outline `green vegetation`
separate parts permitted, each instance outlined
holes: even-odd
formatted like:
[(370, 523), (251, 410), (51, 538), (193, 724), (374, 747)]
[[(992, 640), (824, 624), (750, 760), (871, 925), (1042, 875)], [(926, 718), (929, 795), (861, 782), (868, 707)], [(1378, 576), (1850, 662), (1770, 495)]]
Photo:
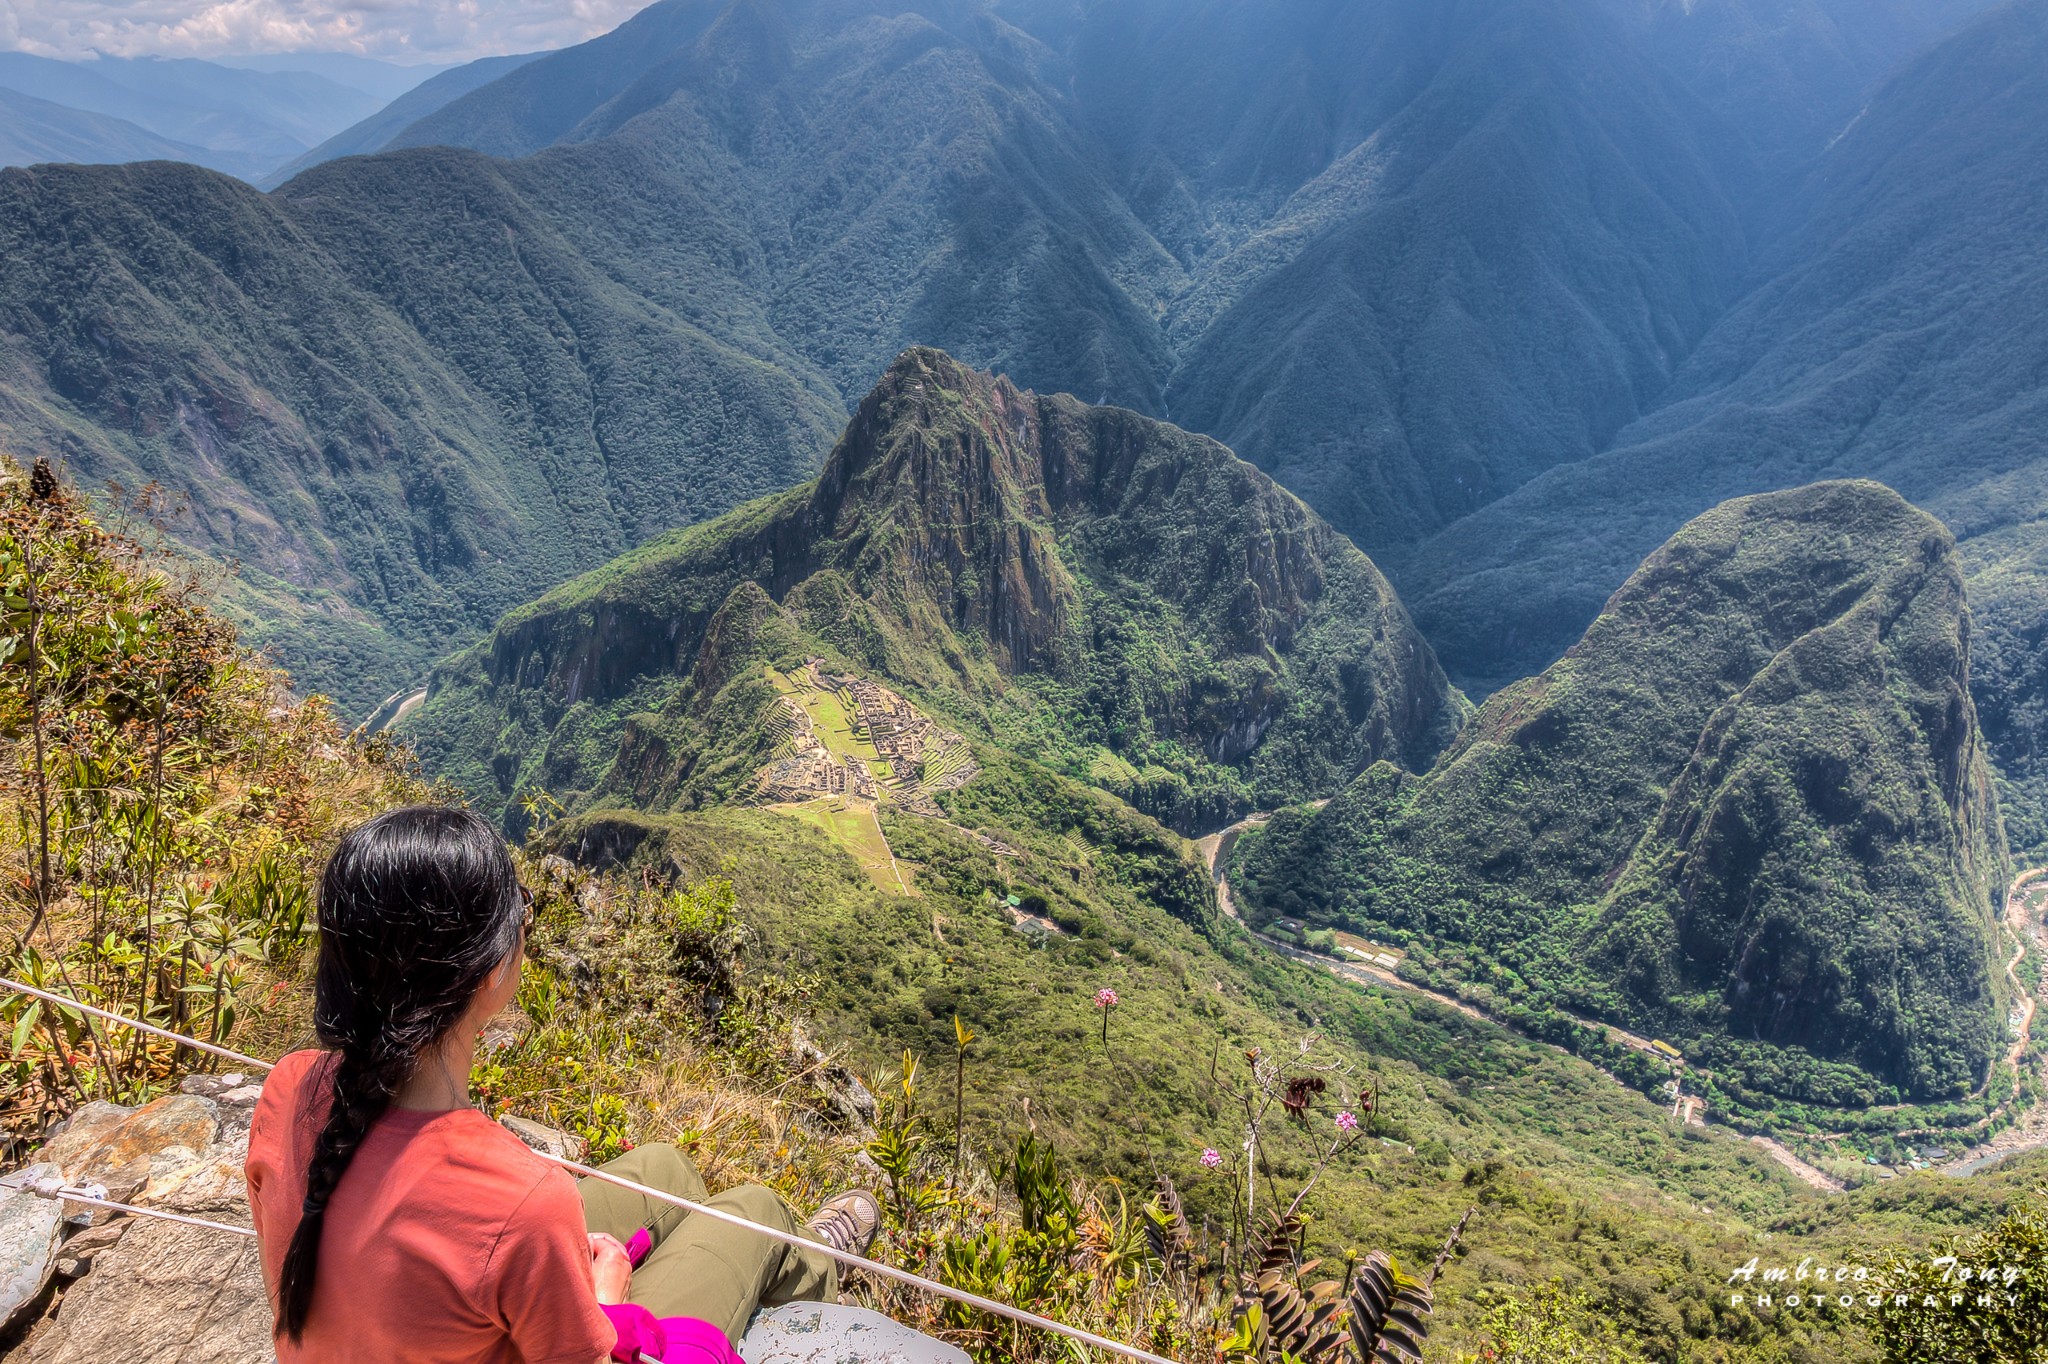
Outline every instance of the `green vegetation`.
[[(1185, 844), (1108, 797), (1012, 759), (959, 821), (999, 832), (1018, 854), (999, 858), (946, 823), (904, 814), (888, 820), (897, 855), (919, 863), (917, 899), (882, 892), (834, 843), (763, 811), (732, 809), (660, 816), (594, 811), (548, 829), (540, 846), (658, 887), (729, 876), (737, 919), (747, 926), (740, 982), (800, 981), (817, 1035), (845, 1039), (884, 1097), (906, 1047), (922, 1061), (928, 1180), (948, 1178), (959, 1100), (969, 1170), (1007, 1171), (1018, 1140), (1033, 1128), (1073, 1172), (1120, 1177), (1134, 1208), (1160, 1171), (1172, 1176), (1215, 1257), (1244, 1186), (1231, 1167), (1205, 1170), (1200, 1152), (1239, 1144), (1255, 1075), (1244, 1054), (1256, 1047), (1282, 1077), (1318, 1073), (1329, 1083), (1300, 1129), (1274, 1105), (1267, 1130), (1273, 1172), (1257, 1174), (1258, 1206), (1291, 1199), (1327, 1147), (1334, 1113), (1353, 1109), (1366, 1124), (1362, 1141), (1340, 1153), (1309, 1197), (1311, 1252), (1334, 1257), (1353, 1244), (1392, 1250), (1404, 1264), (1426, 1267), (1465, 1208), (1479, 1206), (1459, 1256), (1438, 1281), (1431, 1359), (1450, 1360), (1516, 1334), (1570, 1328), (1597, 1342), (1609, 1320), (1652, 1359), (1845, 1361), (1876, 1358), (1870, 1313), (1796, 1314), (1729, 1307), (1726, 1276), (1753, 1255), (1881, 1264), (1892, 1248), (1916, 1256), (1949, 1230), (1995, 1218), (2023, 1197), (2039, 1158), (1965, 1180), (1929, 1172), (1826, 1199), (1794, 1183), (1761, 1150), (1721, 1129), (1687, 1127), (1580, 1061), (1408, 994), (1359, 990), (1260, 950), (1219, 916)], [(666, 938), (627, 939), (603, 917), (569, 924), (572, 958), (607, 962), (602, 997), (629, 999), (665, 980)], [(1017, 931), (1000, 900), (1041, 898), (1067, 930), (1050, 938)], [(1595, 1305), (1549, 1322), (1542, 1289), (1555, 1278)], [(974, 1030), (964, 1097), (952, 1090), (959, 1018)], [(1106, 986), (1119, 996), (1105, 1054), (1095, 993)], [(656, 1111), (635, 1105), (634, 1139), (666, 1132)], [(921, 1215), (934, 1228), (951, 1215), (938, 1208)]]
[(824, 831), (874, 880), (878, 888), (909, 895), (913, 891), (906, 870), (898, 864), (882, 831), (875, 809), (868, 804), (823, 799), (814, 801), (771, 807)]
[(1878, 1332), (1886, 1360), (1907, 1364), (1941, 1361), (1957, 1364), (2019, 1364), (2048, 1355), (2048, 1186), (2042, 1186), (1984, 1231), (1951, 1237), (1922, 1256), (1895, 1256), (1881, 1285), (1890, 1296), (1880, 1313)]
[[(1823, 1200), (1729, 1133), (1681, 1126), (1583, 1062), (1411, 995), (1362, 991), (1261, 950), (1219, 913), (1208, 874), (1187, 843), (1114, 797), (987, 744), (988, 770), (944, 799), (944, 820), (882, 806), (889, 841), (918, 868), (915, 898), (882, 888), (827, 834), (767, 810), (591, 811), (546, 827), (523, 868), (539, 899), (519, 1017), (492, 1031), (474, 1079), (480, 1101), (579, 1130), (599, 1155), (652, 1139), (681, 1141), (719, 1184), (762, 1179), (804, 1204), (853, 1176), (863, 1155), (882, 1170), (888, 1258), (1201, 1363), (1247, 1328), (1229, 1300), (1254, 1238), (1238, 1209), (1279, 1210), (1300, 1195), (1310, 1253), (1386, 1250), (1413, 1274), (1434, 1261), (1448, 1229), (1476, 1208), (1434, 1287), (1430, 1359), (1567, 1341), (1639, 1340), (1644, 1356), (1732, 1364), (1827, 1364), (1878, 1357), (1871, 1319), (1848, 1313), (1797, 1315), (1729, 1306), (1724, 1276), (1755, 1254), (1911, 1259), (1952, 1228), (1982, 1226), (2020, 1208), (2039, 1159), (1966, 1180), (1926, 1174)], [(231, 632), (165, 564), (88, 523), (69, 495), (32, 500), (10, 482), (8, 611), (47, 612), (30, 629), (65, 718), (48, 729), (144, 768), (164, 759), (163, 793), (119, 791), (111, 823), (62, 767), (34, 761), (25, 642), (10, 615), (6, 725), (11, 823), (48, 770), (63, 816), (53, 840), (62, 886), (35, 949), (118, 1007), (151, 1006), (119, 948), (141, 922), (152, 843), (121, 843), (131, 807), (176, 835), (162, 862), (165, 895), (214, 884), (243, 936), (289, 929), (288, 909), (337, 824), (420, 792), (389, 754), (349, 746), (315, 705), (276, 705), (281, 679), (234, 650)], [(179, 1061), (169, 1047), (144, 1049), (139, 1066), (69, 1018), (49, 1045), (15, 1014), (14, 1078), (51, 1110), (162, 1084)], [(265, 1055), (304, 1035), (306, 965), (288, 931), (273, 949), (232, 962), (227, 1021), (207, 991), (181, 1020)], [(1050, 1342), (904, 1295), (877, 1304), (998, 1359), (1051, 1360)], [(1144, 1230), (1169, 1209), (1148, 1195), (1162, 1172), (1179, 1188), (1189, 1238), (1154, 1256)], [(147, 704), (172, 666), (187, 683), (172, 744), (157, 739)], [(1061, 925), (1053, 936), (1020, 933), (1003, 904), (1009, 895)], [(882, 1102), (866, 1128), (848, 1060), (872, 1075)], [(1106, 1048), (1096, 994), (1118, 995)], [(6, 882), (35, 892), (39, 873), (21, 861)], [(190, 960), (217, 968), (230, 960), (194, 943)], [(162, 935), (183, 922), (175, 910), (148, 916)], [(109, 604), (124, 647), (103, 647)], [(33, 908), (17, 894), (7, 921), (25, 924)], [(820, 1056), (804, 1032), (847, 1052)]]
[[(779, 742), (775, 676), (821, 654), (832, 668), (888, 681), (948, 725), (1105, 788), (1186, 831), (1260, 807), (1327, 793), (1375, 759), (1420, 766), (1450, 737), (1465, 710), (1369, 560), (1299, 503), (1214, 443), (1123, 411), (1028, 395), (926, 349), (907, 352), (864, 403), (817, 482), (659, 540), (506, 616), (492, 639), (446, 662), (408, 728), (432, 769), (511, 811), (526, 790), (544, 789), (573, 809), (610, 797), (650, 810), (691, 807), (737, 796)], [(869, 757), (835, 702), (821, 697), (814, 724), (829, 749)]]
[(1563, 1009), (1684, 1043), (1689, 1057), (1732, 1082), (1721, 1106), (1739, 1111), (1779, 1100), (1826, 1107), (1959, 1097), (1983, 1086), (2004, 1025), (2003, 964), (1994, 926), (2010, 871), (1966, 685), (1968, 622), (1955, 548), (1937, 523), (1878, 485), (1839, 483), (1732, 502), (1694, 521), (1639, 569), (1577, 646), (1547, 672), (1497, 693), (1426, 776), (1412, 779), (1383, 764), (1364, 773), (1322, 811), (1288, 811), (1238, 840), (1232, 882), (1256, 912), (1383, 935), (1411, 950), (1403, 972), (1458, 983), (1495, 1008)]
[[(288, 680), (239, 647), (232, 627), (211, 610), (212, 579), (169, 550), (136, 537), (133, 512), (92, 506), (39, 463), (29, 474), (0, 457), (0, 830), (0, 924), (10, 977), (216, 1042), (263, 1046), (276, 1036), (260, 1015), (270, 1015), (310, 932), (312, 876), (334, 834), (364, 814), (425, 791), (395, 748), (347, 740), (321, 698), (292, 702)], [(78, 1012), (11, 993), (0, 999), (0, 1025), (7, 1039), (5, 1141), (10, 1152), (84, 1097), (136, 1104), (160, 1093), (195, 1057), (187, 1050), (119, 1031)]]

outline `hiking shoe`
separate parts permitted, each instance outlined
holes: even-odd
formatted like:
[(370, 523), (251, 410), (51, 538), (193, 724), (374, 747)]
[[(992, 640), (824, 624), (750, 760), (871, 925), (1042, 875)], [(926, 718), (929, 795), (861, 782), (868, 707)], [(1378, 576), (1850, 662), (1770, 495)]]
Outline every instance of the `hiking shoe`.
[(805, 1230), (817, 1239), (841, 1252), (865, 1256), (876, 1235), (882, 1210), (875, 1195), (863, 1188), (841, 1194), (822, 1205), (805, 1223)]

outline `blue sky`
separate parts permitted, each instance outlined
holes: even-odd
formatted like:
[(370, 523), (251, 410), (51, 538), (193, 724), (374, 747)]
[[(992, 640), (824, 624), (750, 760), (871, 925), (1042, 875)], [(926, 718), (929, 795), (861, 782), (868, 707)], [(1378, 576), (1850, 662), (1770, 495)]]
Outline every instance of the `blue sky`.
[(401, 62), (452, 62), (487, 55), (560, 47), (609, 31), (648, 0), (350, 0), (0, 0), (0, 50), (20, 50), (53, 57), (78, 58), (97, 51), (119, 56), (211, 56), (302, 51), (337, 51)]

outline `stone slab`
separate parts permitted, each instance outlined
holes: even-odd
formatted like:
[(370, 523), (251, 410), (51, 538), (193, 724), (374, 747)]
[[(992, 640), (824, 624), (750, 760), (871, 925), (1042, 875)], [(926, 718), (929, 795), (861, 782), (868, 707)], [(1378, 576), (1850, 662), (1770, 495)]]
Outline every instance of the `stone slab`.
[(956, 1347), (918, 1332), (872, 1310), (834, 1304), (799, 1302), (757, 1313), (737, 1348), (747, 1364), (971, 1364), (970, 1356)]
[(271, 1320), (255, 1241), (164, 1221), (137, 1221), (116, 1244), (95, 1255), (89, 1272), (66, 1292), (61, 1312), (27, 1346), (27, 1359), (34, 1364), (268, 1364), (275, 1359), (270, 1334)]

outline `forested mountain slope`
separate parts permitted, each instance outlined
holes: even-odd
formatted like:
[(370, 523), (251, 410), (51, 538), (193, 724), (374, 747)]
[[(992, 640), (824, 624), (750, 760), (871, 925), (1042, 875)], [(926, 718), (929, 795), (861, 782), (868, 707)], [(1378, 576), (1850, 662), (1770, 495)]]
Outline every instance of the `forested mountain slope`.
[(2048, 340), (2037, 320), (2048, 313), (2048, 4), (2027, 0), (1995, 12), (1891, 81), (1812, 173), (1786, 220), (1798, 225), (1772, 247), (1770, 278), (1716, 327), (1687, 364), (1662, 409), (1623, 432), (1614, 451), (1547, 475), (1443, 533), (1395, 565), (1420, 621), (1459, 678), (1495, 686), (1556, 656), (1640, 556), (1687, 517), (1726, 497), (1826, 477), (1877, 477), (1943, 519), (1959, 538), (1978, 626), (1974, 686), (1994, 758), (2007, 777), (2015, 844), (2035, 849), (2048, 840), (2040, 761), (2048, 731), (2048, 663), (2043, 641), (2044, 469), (2048, 469)]
[(409, 730), (436, 769), (507, 809), (538, 788), (572, 805), (617, 795), (649, 810), (734, 798), (787, 735), (772, 680), (823, 654), (832, 670), (888, 682), (956, 726), (1109, 790), (1186, 831), (1209, 826), (1261, 805), (1329, 793), (1375, 760), (1422, 767), (1454, 732), (1465, 710), (1385, 581), (1359, 551), (1295, 499), (1213, 442), (1124, 411), (1031, 394), (922, 348), (905, 353), (863, 403), (816, 482), (658, 541), (505, 617), (492, 638), (445, 664)]
[[(761, 86), (736, 80), (709, 112), (681, 100), (601, 139), (513, 162), (435, 148), (320, 165), (265, 199), (180, 166), (37, 170), (0, 178), (0, 243), (13, 267), (0, 285), (0, 432), (19, 449), (57, 452), (84, 478), (155, 479), (195, 503), (183, 534), (248, 568), (254, 621), (309, 684), (336, 691), (356, 713), (423, 676), (428, 658), (513, 605), (665, 528), (701, 519), (814, 472), (853, 394), (866, 390), (906, 337), (951, 338), (1061, 389), (1144, 393), (1162, 362), (1158, 328), (1118, 281), (1172, 266), (1090, 173), (1040, 88), (987, 52), (914, 17), (858, 26), (817, 63), (778, 78), (798, 104), (787, 128), (753, 118)], [(713, 75), (787, 46), (771, 8), (736, 6), (701, 48), (671, 55)], [(797, 152), (760, 170), (725, 144), (742, 129)]]
[[(188, 165), (0, 171), (0, 370), (0, 428), (14, 448), (54, 451), (80, 470), (135, 486), (152, 479), (191, 501), (179, 531), (205, 549), (241, 560), (256, 633), (357, 713), (424, 676), (426, 661), (514, 604), (654, 533), (804, 478), (837, 419), (835, 393), (783, 354), (760, 320), (730, 306), (739, 290), (710, 288), (740, 252), (713, 214), (679, 201), (650, 205), (633, 194), (633, 149), (619, 146), (597, 166), (503, 162), (446, 150), (324, 166), (272, 197)], [(705, 309), (676, 289), (673, 308), (619, 281), (599, 258), (599, 231), (639, 232), (667, 213), (666, 253), (641, 265), (686, 274), (712, 297)], [(606, 211), (588, 216), (552, 212), (564, 197)]]
[(1811, 1061), (1849, 1063), (1908, 1097), (1944, 1098), (1982, 1083), (2003, 1027), (1995, 922), (2009, 869), (1968, 679), (1971, 630), (1958, 552), (1940, 524), (1876, 483), (1838, 482), (1733, 501), (1698, 518), (1643, 563), (1574, 648), (1544, 673), (1496, 692), (1434, 768), (1417, 780), (1375, 768), (1320, 813), (1290, 816), (1245, 842), (1239, 872), (1245, 900), (1263, 911), (1380, 932), (1455, 960), (1475, 981), (1697, 1044), (1756, 1084), (1798, 1099), (1850, 1103), (1853, 1086)]
[[(1213, 434), (1274, 474), (1369, 547), (1411, 539), (1559, 461), (1584, 457), (1639, 413), (1728, 298), (1743, 246), (1726, 182), (1748, 174), (1701, 106), (1635, 50), (1626, 24), (1561, 0), (1337, 3), (1168, 5), (1130, 0), (1083, 10), (946, 3), (877, 7), (670, 0), (599, 41), (542, 60), (420, 121), (393, 144), (453, 142), (508, 156), (627, 130), (699, 149), (736, 202), (755, 206), (757, 235), (794, 276), (771, 315), (851, 393), (905, 340), (937, 344), (1034, 386), (1125, 404)], [(980, 107), (992, 165), (936, 191), (915, 157), (899, 170), (897, 153), (938, 110)], [(846, 304), (874, 294), (881, 327)], [(917, 281), (899, 302), (882, 281)]]
[[(158, 478), (198, 504), (183, 534), (248, 566), (252, 611), (300, 674), (358, 711), (419, 678), (434, 647), (657, 531), (712, 514), (813, 471), (850, 406), (905, 344), (933, 344), (1036, 390), (1118, 403), (1224, 439), (1389, 564), (1461, 678), (1495, 686), (1554, 657), (1637, 559), (1689, 514), (1754, 481), (1715, 478), (1703, 454), (1650, 478), (1655, 513), (1601, 512), (1633, 479), (1602, 474), (1543, 514), (1461, 522), (1524, 487), (1534, 508), (1552, 474), (1673, 433), (1757, 351), (1769, 382), (1840, 352), (1802, 323), (1812, 289), (1749, 293), (1829, 251), (1889, 272), (1997, 210), (2027, 240), (2025, 133), (2013, 148), (1967, 141), (2002, 98), (2020, 115), (2030, 0), (1915, 66), (1857, 119), (1869, 80), (1971, 9), (1974, 0), (1852, 6), (1832, 0), (1722, 0), (1694, 5), (1498, 0), (1164, 4), (1164, 0), (662, 0), (604, 39), (533, 60), (442, 104), (474, 72), (450, 71), (410, 126), (365, 135), (418, 149), (323, 164), (261, 201), (164, 167), (28, 175), (0, 191), (0, 235), (14, 264), (0, 301), (0, 436), (72, 459), (78, 477)], [(1894, 360), (1900, 393), (1954, 387), (1966, 406), (1997, 386), (1932, 376), (1959, 346), (2001, 344), (1951, 308), (1952, 341)], [(1886, 467), (1812, 468), (1827, 439), (1800, 440), (1792, 482), (1834, 471), (1881, 474), (1945, 516), (1942, 492)], [(1969, 289), (2003, 291), (1996, 233), (1940, 267)], [(1926, 221), (1887, 230), (1886, 175), (1916, 184)], [(488, 527), (490, 551), (433, 527), (442, 486), (461, 527)], [(1910, 173), (1890, 152), (1918, 125), (1929, 163)], [(1544, 537), (1566, 523), (1576, 551), (1557, 563)], [(1967, 101), (1937, 97), (1973, 70), (1986, 78)], [(1944, 183), (1981, 170), (1982, 203)], [(484, 160), (430, 147), (453, 141), (513, 160)], [(1853, 119), (1800, 192), (1798, 173)], [(104, 369), (148, 363), (111, 388)]]

